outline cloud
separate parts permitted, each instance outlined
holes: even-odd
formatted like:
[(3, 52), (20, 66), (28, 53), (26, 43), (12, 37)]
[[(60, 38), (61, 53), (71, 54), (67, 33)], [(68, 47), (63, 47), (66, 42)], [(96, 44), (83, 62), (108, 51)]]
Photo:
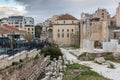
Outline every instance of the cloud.
[(118, 4), (119, 0), (14, 0), (17, 2), (26, 7), (27, 12), (26, 14), (27, 16), (31, 16), (35, 17), (35, 20), (43, 21), (48, 18), (52, 16), (53, 15), (61, 14), (65, 13), (69, 13), (78, 18), (79, 19), (80, 19), (80, 15), (82, 12), (91, 13), (96, 12), (94, 11), (98, 8), (106, 8), (113, 16), (115, 13), (115, 11)]
[(5, 5), (0, 5), (0, 15), (3, 17), (5, 17), (13, 15), (22, 15), (26, 13), (25, 8), (23, 7), (17, 7), (19, 8), (12, 7)]

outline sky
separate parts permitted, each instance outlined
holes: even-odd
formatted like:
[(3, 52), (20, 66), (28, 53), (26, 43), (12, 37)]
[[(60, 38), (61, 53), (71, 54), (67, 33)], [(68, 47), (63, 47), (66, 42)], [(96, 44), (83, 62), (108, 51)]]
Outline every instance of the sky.
[(13, 15), (20, 15), (33, 17), (35, 19), (35, 23), (43, 22), (47, 19), (53, 16), (54, 15), (66, 14), (67, 13), (72, 15), (79, 19), (80, 19), (80, 15), (82, 12), (87, 13), (93, 13), (99, 8), (104, 8), (108, 10), (108, 11), (111, 15), (111, 16), (115, 15), (117, 6), (120, 1), (120, 0), (0, 0), (0, 18), (3, 17), (5, 17)]

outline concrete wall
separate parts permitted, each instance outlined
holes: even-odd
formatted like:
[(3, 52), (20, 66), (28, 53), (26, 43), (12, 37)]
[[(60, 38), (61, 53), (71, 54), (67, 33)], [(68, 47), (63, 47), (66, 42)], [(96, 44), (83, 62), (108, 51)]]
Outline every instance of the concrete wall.
[[(118, 49), (120, 45), (118, 45), (118, 40), (113, 39), (109, 42), (103, 42), (103, 50), (106, 52), (116, 52), (117, 51), (117, 47)], [(119, 51), (120, 51), (120, 50), (119, 49)]]
[(84, 38), (83, 43), (83, 48), (89, 50), (93, 50), (94, 48), (94, 41), (85, 40)]
[[(120, 52), (120, 44), (118, 44), (118, 40), (116, 39), (111, 39), (110, 42), (103, 42), (102, 45), (103, 43), (101, 51), (102, 50), (104, 52)], [(95, 50), (94, 45), (94, 41), (92, 41), (84, 39), (83, 42), (83, 47), (82, 48), (87, 50), (90, 51), (88, 50), (92, 51)], [(99, 49), (99, 51), (100, 51), (100, 50)]]

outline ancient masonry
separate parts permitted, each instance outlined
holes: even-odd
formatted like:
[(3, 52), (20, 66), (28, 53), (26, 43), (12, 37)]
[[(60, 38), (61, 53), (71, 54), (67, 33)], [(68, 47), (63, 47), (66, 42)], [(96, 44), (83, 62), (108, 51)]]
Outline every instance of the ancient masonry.
[(25, 66), (20, 67), (20, 65), (14, 66), (10, 68), (3, 70), (0, 72), (0, 80), (37, 80), (37, 79), (41, 73), (44, 69), (44, 67), (46, 67), (50, 61), (50, 57), (45, 57), (47, 58), (41, 57), (40, 57), (38, 61), (31, 60), (24, 65)]

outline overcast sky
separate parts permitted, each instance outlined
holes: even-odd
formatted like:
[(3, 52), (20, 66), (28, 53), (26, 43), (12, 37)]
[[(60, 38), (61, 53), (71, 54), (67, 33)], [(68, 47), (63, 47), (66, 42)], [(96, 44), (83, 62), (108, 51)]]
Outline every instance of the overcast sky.
[(19, 15), (30, 16), (35, 18), (35, 23), (39, 22), (43, 22), (44, 21), (48, 18), (53, 17), (51, 16), (56, 15), (68, 13), (74, 16), (79, 19), (80, 19), (80, 16), (81, 12), (90, 13), (92, 13), (99, 8), (106, 8), (112, 16), (115, 15), (116, 9), (120, 0), (0, 0), (0, 17), (3, 17), (13, 15)]

